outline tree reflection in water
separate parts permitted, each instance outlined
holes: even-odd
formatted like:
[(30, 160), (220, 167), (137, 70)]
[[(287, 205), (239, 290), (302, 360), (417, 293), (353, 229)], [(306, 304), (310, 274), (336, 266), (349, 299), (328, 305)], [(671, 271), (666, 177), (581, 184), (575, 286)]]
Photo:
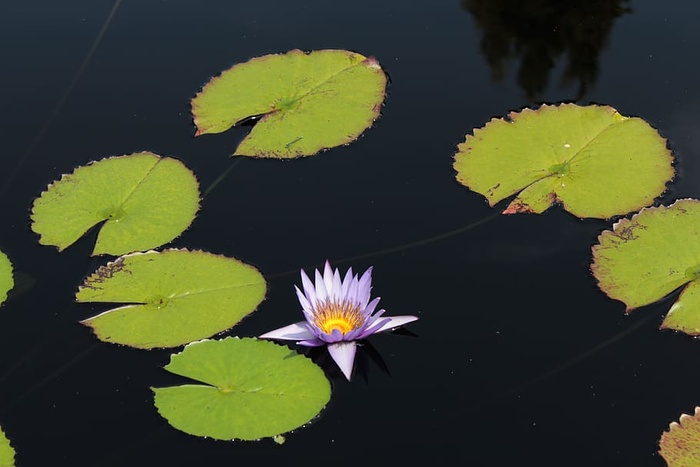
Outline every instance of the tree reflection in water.
[(597, 78), (599, 54), (607, 44), (615, 19), (632, 11), (627, 0), (570, 0), (565, 2), (557, 0), (461, 0), (462, 7), (473, 15), (478, 27), (482, 30), (481, 48), (490, 67), (493, 80), (502, 81), (507, 63), (515, 58), (520, 60), (517, 80), (529, 100), (536, 100), (547, 88), (551, 70), (560, 56), (567, 55), (568, 62), (562, 77), (562, 86), (578, 81), (578, 90), (573, 99), (578, 100), (584, 97)]

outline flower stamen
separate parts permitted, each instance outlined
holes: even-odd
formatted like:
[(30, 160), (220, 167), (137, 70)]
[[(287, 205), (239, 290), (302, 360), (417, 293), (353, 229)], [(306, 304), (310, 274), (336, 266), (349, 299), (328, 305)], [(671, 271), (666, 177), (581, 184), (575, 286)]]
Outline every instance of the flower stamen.
[(365, 322), (365, 318), (362, 312), (356, 304), (345, 301), (340, 303), (326, 301), (317, 304), (313, 311), (314, 323), (322, 332), (329, 335), (336, 329), (343, 335), (362, 326)]

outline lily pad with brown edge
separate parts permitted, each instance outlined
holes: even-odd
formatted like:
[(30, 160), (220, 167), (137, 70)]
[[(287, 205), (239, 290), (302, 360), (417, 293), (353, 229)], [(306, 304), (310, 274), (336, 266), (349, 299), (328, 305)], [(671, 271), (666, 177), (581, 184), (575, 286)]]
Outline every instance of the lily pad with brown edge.
[(611, 298), (624, 302), (627, 312), (659, 300), (678, 288), (685, 286), (677, 301), (673, 304), (661, 327), (682, 331), (691, 335), (700, 335), (700, 224), (700, 201), (692, 199), (681, 199), (667, 207), (663, 206), (646, 208), (628, 219), (622, 219), (613, 225), (613, 229), (602, 232), (592, 250), (593, 258), (591, 269), (600, 289)]
[(40, 235), (40, 243), (44, 245), (55, 245), (60, 252), (74, 243), (90, 229), (102, 223), (92, 255), (110, 254), (116, 256), (136, 251), (143, 251), (158, 247), (175, 239), (191, 224), (199, 208), (199, 187), (195, 175), (178, 160), (148, 152), (142, 152), (129, 155), (106, 158), (77, 168), (73, 173), (63, 175), (60, 180), (53, 182), (34, 202), (32, 210), (32, 230)]
[(170, 372), (202, 383), (169, 387), (153, 388), (157, 410), (173, 427), (192, 435), (223, 440), (254, 440), (272, 436), (277, 443), (285, 439), (279, 435), (300, 427), (315, 418), (330, 399), (330, 384), (321, 368), (306, 357), (288, 348), (268, 341), (249, 338), (230, 337), (220, 340), (205, 340), (188, 344), (182, 352), (171, 356), (171, 362), (164, 368)]
[(2, 430), (0, 430), (0, 467), (15, 467), (15, 452), (11, 445), (11, 443)]
[(202, 251), (195, 251), (171, 249), (160, 252), (154, 251), (125, 255), (99, 268), (83, 282), (76, 295), (77, 303), (112, 303), (118, 306), (80, 322), (92, 328), (99, 340), (140, 348), (160, 348), (177, 346), (215, 335), (230, 328), (256, 309), (266, 295), (266, 283), (260, 272), (254, 267), (235, 259)]
[(659, 453), (664, 459), (669, 467), (696, 467), (700, 465), (700, 407), (696, 407), (694, 415), (681, 414), (679, 422), (672, 422), (669, 427), (668, 431), (663, 433), (659, 442)]
[(331, 49), (308, 52), (293, 50), (283, 54), (272, 54), (254, 58), (244, 63), (237, 64), (210, 80), (191, 101), (193, 119), (197, 128), (196, 135), (222, 132), (246, 120), (260, 117), (251, 131), (239, 145), (233, 155), (272, 158), (291, 158), (313, 155), (323, 150), (355, 141), (378, 118), (385, 95), (386, 76), (375, 57), (367, 57), (355, 52)]
[(543, 105), (536, 110), (526, 108), (520, 112), (512, 112), (505, 119), (493, 119), (482, 128), (475, 129), (458, 148), (454, 162), (458, 181), (472, 190), (485, 196), (491, 206), (509, 197), (516, 195), (503, 213), (542, 213), (555, 203), (561, 204), (565, 210), (581, 218), (608, 218), (638, 210), (653, 203), (673, 177), (672, 156), (664, 138), (642, 118), (623, 116), (610, 106), (562, 104), (558, 105)]
[(8, 257), (0, 250), (0, 305), (7, 299), (7, 293), (14, 287), (13, 269), (12, 265)]

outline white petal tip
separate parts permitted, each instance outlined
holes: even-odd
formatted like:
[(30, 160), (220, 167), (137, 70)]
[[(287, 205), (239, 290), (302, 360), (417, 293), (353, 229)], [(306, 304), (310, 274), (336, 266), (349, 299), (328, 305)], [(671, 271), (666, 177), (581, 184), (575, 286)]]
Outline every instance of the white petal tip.
[(354, 360), (356, 351), (356, 343), (353, 341), (343, 341), (327, 345), (329, 353), (338, 366), (345, 377), (349, 382), (351, 379), (354, 364)]
[(264, 339), (291, 340), (295, 341), (312, 339), (315, 337), (307, 328), (304, 322), (298, 322), (266, 333), (259, 336), (259, 338)]
[(386, 323), (373, 332), (377, 333), (391, 330), (405, 325), (406, 324), (413, 322), (419, 319), (418, 316), (406, 315), (404, 316), (398, 316), (384, 317), (381, 319), (389, 319)]

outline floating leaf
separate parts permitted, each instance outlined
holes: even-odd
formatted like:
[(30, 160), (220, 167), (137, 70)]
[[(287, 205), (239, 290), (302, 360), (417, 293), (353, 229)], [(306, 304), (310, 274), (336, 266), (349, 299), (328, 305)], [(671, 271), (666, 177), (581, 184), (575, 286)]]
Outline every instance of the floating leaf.
[(231, 327), (256, 308), (265, 296), (266, 284), (261, 274), (253, 267), (237, 260), (201, 251), (167, 250), (162, 252), (153, 251), (126, 255), (101, 267), (85, 280), (76, 295), (77, 302), (96, 302), (125, 304), (81, 322), (93, 329), (100, 340), (141, 348), (173, 347), (214, 335)]
[(622, 301), (627, 307), (627, 311), (655, 302), (681, 286), (688, 284), (666, 317), (662, 327), (680, 330), (692, 335), (700, 335), (700, 230), (700, 200), (682, 199), (668, 207), (662, 206), (643, 209), (630, 219), (623, 219), (613, 225), (613, 231), (605, 231), (599, 236), (598, 244), (593, 247), (593, 263), (591, 268), (600, 288), (610, 297)]
[(6, 436), (2, 430), (0, 430), (0, 467), (14, 467), (15, 463), (14, 460), (15, 454), (14, 450), (11, 445), (9, 440)]
[(519, 113), (512, 112), (507, 119), (493, 119), (482, 128), (474, 130), (458, 148), (454, 164), (458, 181), (471, 189), (485, 196), (491, 206), (514, 194), (519, 193), (503, 213), (508, 214), (521, 212), (542, 213), (556, 202), (561, 203), (566, 210), (579, 217), (607, 218), (638, 210), (648, 205), (665, 190), (665, 184), (673, 177), (672, 156), (664, 138), (642, 119), (625, 117), (609, 106), (578, 106), (571, 103), (557, 106), (542, 105), (538, 110), (526, 109)]
[(205, 340), (187, 345), (181, 353), (173, 355), (166, 369), (171, 372), (204, 383), (154, 389), (156, 406), (160, 414), (174, 427), (189, 434), (225, 440), (237, 439), (250, 440), (279, 435), (304, 425), (316, 416), (330, 399), (330, 385), (322, 370), (309, 359), (287, 348), (268, 341), (246, 338), (228, 338), (221, 340)]
[(680, 417), (679, 423), (675, 422), (671, 423), (668, 431), (663, 433), (659, 442), (660, 448), (659, 452), (667, 463), (669, 467), (696, 467), (700, 465), (700, 407), (696, 407), (694, 416), (683, 414)]
[(199, 207), (199, 188), (195, 175), (179, 161), (147, 152), (108, 158), (78, 168), (71, 174), (63, 175), (61, 179), (53, 183), (34, 202), (32, 216), (32, 229), (41, 236), (40, 244), (57, 246), (60, 251), (74, 243), (95, 225), (104, 222), (98, 235), (93, 255), (107, 254), (116, 255), (155, 248), (173, 240), (190, 225)]
[(14, 285), (13, 274), (13, 270), (12, 265), (8, 257), (0, 250), (0, 305), (5, 301), (7, 297), (7, 293), (12, 289)]
[(240, 144), (233, 155), (240, 156), (287, 158), (312, 155), (324, 149), (352, 142), (378, 118), (385, 94), (386, 76), (375, 58), (344, 50), (321, 50), (305, 53), (299, 50), (293, 50), (285, 54), (264, 55), (234, 66), (211, 80), (192, 100), (192, 112), (197, 130), (196, 135), (222, 132), (251, 117), (261, 117), (250, 133)]

